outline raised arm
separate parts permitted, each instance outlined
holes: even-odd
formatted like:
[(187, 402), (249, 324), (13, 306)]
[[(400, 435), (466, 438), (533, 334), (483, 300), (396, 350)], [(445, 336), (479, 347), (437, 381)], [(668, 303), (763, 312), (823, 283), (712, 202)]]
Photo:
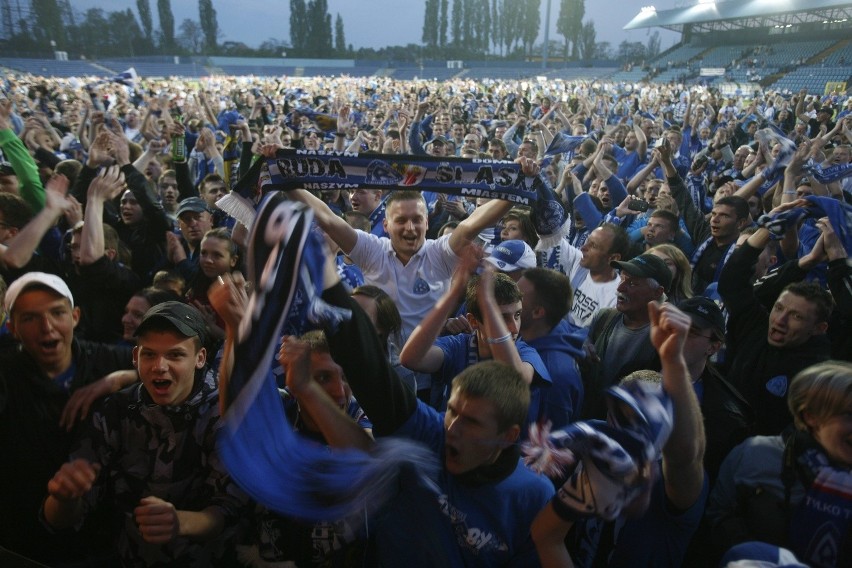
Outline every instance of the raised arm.
[(348, 254), (355, 247), (358, 237), (357, 231), (352, 227), (342, 218), (334, 214), (327, 204), (306, 190), (294, 190), (289, 193), (289, 196), (310, 206), (314, 212), (316, 221), (322, 230), (340, 247), (343, 252)]
[(302, 411), (308, 414), (319, 428), (327, 443), (332, 447), (345, 448), (357, 448), (367, 451), (373, 445), (373, 441), (363, 428), (341, 410), (332, 399), (310, 375), (310, 345), (289, 335), (284, 338), (279, 353), (279, 361), (286, 372), (286, 383), (290, 392), (296, 399)]
[(103, 207), (104, 203), (116, 197), (124, 189), (124, 176), (116, 165), (103, 169), (90, 185), (87, 194), (87, 206), (85, 210), (84, 225), (81, 233), (80, 246), (80, 264), (89, 265), (101, 259), (105, 253), (103, 222)]
[(690, 379), (683, 353), (683, 347), (691, 325), (690, 317), (670, 304), (659, 305), (653, 302), (648, 305), (651, 327), (650, 334), (652, 343), (658, 352), (662, 364), (663, 388), (671, 399), (673, 411), (672, 432), (662, 451), (665, 488), (666, 494), (675, 509), (684, 510), (694, 505), (702, 493), (705, 479), (703, 468), (703, 459), (706, 443), (701, 410)]
[(417, 372), (426, 372), (430, 373), (438, 371), (444, 363), (444, 353), (442, 349), (434, 344), (441, 332), (449, 316), (454, 312), (465, 293), (467, 283), (475, 271), (482, 256), (482, 250), (470, 243), (462, 252), (449, 287), (421, 322), (413, 331), (400, 352), (400, 361), (402, 365)]
[(35, 213), (39, 212), (45, 204), (44, 190), (38, 172), (38, 168), (24, 144), (15, 134), (11, 127), (11, 119), (12, 101), (8, 100), (0, 100), (0, 146), (7, 160), (12, 164), (18, 181), (20, 196), (28, 203)]
[(493, 359), (511, 366), (520, 373), (526, 383), (531, 385), (535, 372), (533, 367), (529, 362), (522, 361), (512, 334), (509, 330), (495, 298), (494, 291), (494, 277), (495, 269), (491, 264), (487, 264), (483, 269), (478, 285), (477, 300), (482, 317), (481, 328), (481, 336), (487, 343)]
[[(464, 247), (485, 229), (496, 224), (512, 207), (512, 202), (495, 199), (475, 209), (473, 213), (459, 224), (449, 237), (449, 244), (455, 254), (459, 255)], [(521, 165), (521, 173), (526, 176), (537, 176), (540, 172), (540, 166), (533, 160), (526, 158), (520, 158), (515, 161)]]
[(45, 235), (63, 214), (73, 206), (73, 202), (67, 197), (68, 179), (62, 175), (58, 175), (48, 180), (45, 205), (5, 246), (0, 245), (0, 253), (2, 260), (9, 268), (22, 268), (31, 260), (41, 241)]

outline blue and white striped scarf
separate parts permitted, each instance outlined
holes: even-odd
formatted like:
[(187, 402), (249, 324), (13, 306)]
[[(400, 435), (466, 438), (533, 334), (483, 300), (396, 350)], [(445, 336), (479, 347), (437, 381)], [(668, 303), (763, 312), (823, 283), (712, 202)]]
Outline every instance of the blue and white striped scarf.
[(335, 520), (363, 510), (374, 511), (396, 492), (396, 481), (402, 467), (428, 468), (431, 462), (425, 451), (410, 443), (392, 440), (384, 441), (370, 454), (357, 450), (329, 449), (299, 437), (292, 429), (286, 418), (270, 363), (276, 352), (282, 329), (289, 333), (301, 333), (313, 327), (333, 328), (335, 323), (351, 315), (348, 311), (329, 306), (321, 299), (324, 252), (319, 238), (310, 228), (314, 214), (307, 206), (287, 201), (283, 193), (273, 192), (264, 198), (251, 234), (247, 270), (249, 280), (256, 283), (246, 313), (240, 325), (242, 341), (235, 346), (233, 371), (229, 381), (227, 395), (233, 402), (225, 414), (219, 436), (219, 451), (226, 468), (242, 489), (258, 502), (279, 513), (310, 521)]

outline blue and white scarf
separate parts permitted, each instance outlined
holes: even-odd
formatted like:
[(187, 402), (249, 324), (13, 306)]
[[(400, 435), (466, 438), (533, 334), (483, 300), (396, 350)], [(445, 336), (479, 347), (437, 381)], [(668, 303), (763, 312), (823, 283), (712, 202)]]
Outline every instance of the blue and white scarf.
[[(280, 149), (275, 158), (261, 160), (268, 171), (268, 180), (261, 180), (261, 191), (297, 189), (319, 190), (326, 189), (384, 188), (498, 199), (532, 207), (532, 220), (541, 239), (553, 239), (554, 245), (568, 230), (567, 216), (563, 205), (553, 190), (545, 175), (527, 176), (521, 171), (520, 165), (509, 161), (404, 155), (359, 154)], [(238, 183), (232, 192), (217, 202), (218, 206), (247, 226), (251, 226), (262, 166), (254, 165)]]
[(318, 237), (310, 228), (314, 214), (307, 206), (287, 201), (285, 195), (275, 191), (264, 198), (251, 234), (247, 269), (248, 277), (255, 285), (246, 313), (240, 324), (242, 341), (235, 346), (234, 366), (226, 394), (233, 402), (225, 414), (219, 439), (219, 449), (224, 464), (239, 486), (258, 502), (279, 513), (310, 521), (335, 520), (365, 509), (373, 512), (395, 492), (396, 480), (402, 467), (428, 468), (431, 461), (425, 451), (410, 443), (390, 440), (377, 445), (376, 451), (370, 454), (357, 450), (331, 450), (299, 437), (292, 429), (286, 418), (270, 363), (277, 349), (282, 328), (289, 333), (299, 333), (321, 325), (329, 329), (351, 313), (327, 305), (321, 299), (324, 252)]

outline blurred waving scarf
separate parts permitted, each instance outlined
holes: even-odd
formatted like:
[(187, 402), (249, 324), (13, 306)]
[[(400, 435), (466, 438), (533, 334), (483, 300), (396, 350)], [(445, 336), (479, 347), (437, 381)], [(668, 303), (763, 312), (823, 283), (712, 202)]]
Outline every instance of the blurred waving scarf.
[(556, 154), (561, 154), (573, 151), (575, 149), (581, 145), (589, 136), (570, 136), (558, 131), (554, 136), (553, 139), (544, 153), (545, 156), (552, 156)]
[(830, 197), (812, 196), (806, 198), (810, 205), (808, 209), (809, 216), (818, 218), (827, 217), (833, 228), (848, 254), (852, 254), (852, 207), (844, 202)]
[(369, 454), (356, 450), (330, 449), (299, 437), (288, 424), (270, 365), (283, 328), (290, 333), (299, 333), (315, 327), (333, 328), (335, 323), (351, 315), (348, 311), (330, 306), (321, 300), (324, 253), (319, 237), (310, 228), (314, 213), (306, 206), (287, 201), (283, 194), (275, 191), (264, 198), (251, 234), (247, 268), (249, 281), (255, 282), (255, 289), (240, 327), (243, 341), (235, 346), (234, 367), (228, 386), (227, 397), (233, 402), (225, 414), (219, 440), (220, 454), (229, 472), (242, 489), (260, 503), (279, 513), (311, 521), (338, 519), (364, 509), (375, 510), (395, 493), (396, 480), (402, 471), (424, 471), (434, 466), (426, 451), (410, 443), (390, 440), (376, 445), (376, 451)]
[(608, 422), (597, 421), (575, 422), (555, 432), (549, 432), (549, 425), (543, 428), (533, 425), (530, 430), (530, 440), (524, 446), (525, 461), (533, 470), (543, 473), (561, 485), (553, 503), (562, 518), (576, 518), (586, 516), (597, 516), (609, 520), (616, 518), (637, 497), (650, 490), (650, 479), (640, 474), (657, 461), (672, 429), (673, 418), (671, 402), (661, 389), (636, 381), (623, 386), (612, 387), (607, 392)]
[(820, 163), (812, 162), (802, 167), (818, 181), (823, 184), (827, 184), (852, 175), (852, 163), (842, 164), (837, 164), (827, 167), (823, 167)]
[(309, 190), (371, 188), (400, 189), (456, 195), (500, 199), (532, 207), (532, 219), (540, 238), (552, 237), (557, 241), (568, 229), (567, 217), (563, 205), (544, 175), (529, 177), (522, 173), (520, 165), (513, 162), (426, 156), (334, 153), (280, 149), (274, 159), (261, 160), (268, 171), (268, 179), (263, 179), (261, 170), (263, 166), (256, 164), (239, 181), (233, 192), (220, 200), (216, 205), (247, 226), (251, 226), (252, 211), (258, 194), (258, 178), (262, 193), (274, 188), (284, 190), (302, 188)]
[(306, 117), (319, 128), (324, 132), (334, 132), (337, 128), (337, 116), (325, 113), (317, 112), (308, 108), (300, 107), (294, 111), (294, 113)]
[(780, 150), (771, 164), (765, 168), (762, 174), (765, 181), (758, 189), (758, 193), (761, 197), (778, 182), (783, 178), (784, 170), (792, 159), (797, 147), (794, 142), (787, 137), (778, 127), (771, 124), (769, 128), (758, 130), (755, 134), (755, 140), (768, 147), (772, 141), (780, 145)]
[(817, 196), (809, 196), (805, 198), (808, 202), (808, 207), (797, 207), (771, 215), (767, 214), (761, 216), (757, 221), (758, 225), (769, 230), (772, 239), (780, 240), (788, 229), (796, 224), (803, 218), (818, 218), (827, 217), (833, 228), (847, 252), (852, 252), (852, 206), (833, 198)]

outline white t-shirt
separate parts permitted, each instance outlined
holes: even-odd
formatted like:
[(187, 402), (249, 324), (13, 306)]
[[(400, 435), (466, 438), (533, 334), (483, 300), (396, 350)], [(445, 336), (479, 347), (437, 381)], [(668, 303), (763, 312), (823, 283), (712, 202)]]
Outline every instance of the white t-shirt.
[(394, 252), (389, 238), (372, 235), (359, 230), (357, 241), (349, 256), (362, 270), (366, 283), (377, 286), (386, 292), (394, 301), (399, 309), (402, 320), (402, 340), (407, 340), (413, 330), (433, 307), (446, 290), (459, 259), (449, 246), (449, 234), (436, 240), (426, 240), (422, 248), (409, 260), (408, 264), (403, 265)]
[(556, 265), (551, 267), (568, 276), (571, 281), (574, 296), (568, 318), (571, 323), (580, 327), (587, 327), (591, 324), (592, 318), (598, 310), (615, 306), (617, 290), (620, 281), (618, 277), (609, 282), (599, 283), (592, 280), (587, 269), (581, 266), (582, 252), (571, 245), (567, 239), (563, 238), (558, 245), (544, 251), (544, 258), (548, 259), (556, 252)]

